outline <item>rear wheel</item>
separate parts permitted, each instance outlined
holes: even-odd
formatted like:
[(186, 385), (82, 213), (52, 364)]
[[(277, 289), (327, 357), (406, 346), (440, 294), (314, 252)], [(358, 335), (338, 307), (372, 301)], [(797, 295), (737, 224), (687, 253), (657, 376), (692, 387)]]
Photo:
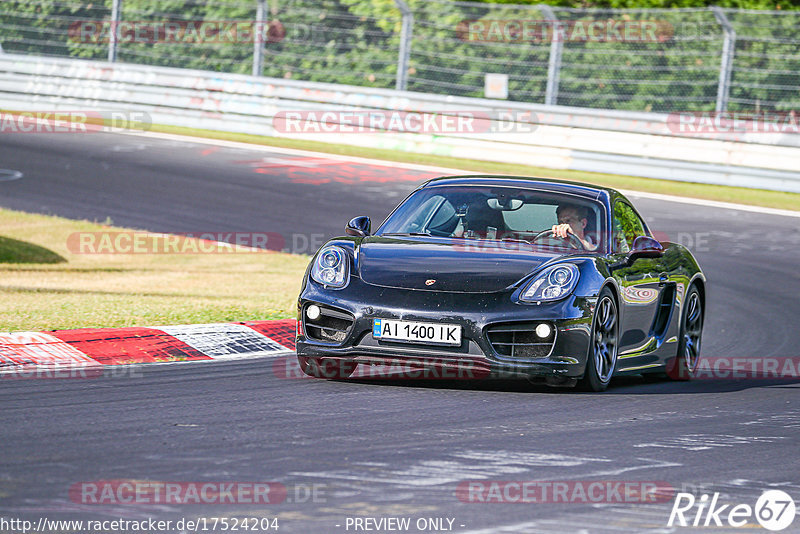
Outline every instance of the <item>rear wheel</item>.
[(583, 389), (591, 391), (604, 391), (607, 387), (615, 370), (618, 352), (618, 343), (619, 321), (617, 305), (612, 292), (606, 287), (600, 293), (592, 322), (591, 336), (585, 373), (581, 383)]
[(317, 378), (336, 379), (341, 379), (350, 377), (357, 367), (357, 363), (345, 360), (324, 358), (311, 358), (302, 356), (298, 356), (298, 360), (300, 368), (306, 375)]
[(678, 348), (676, 357), (667, 364), (667, 375), (673, 380), (688, 380), (692, 378), (699, 362), (704, 316), (703, 303), (698, 289), (693, 284), (687, 293), (684, 308), (682, 314)]

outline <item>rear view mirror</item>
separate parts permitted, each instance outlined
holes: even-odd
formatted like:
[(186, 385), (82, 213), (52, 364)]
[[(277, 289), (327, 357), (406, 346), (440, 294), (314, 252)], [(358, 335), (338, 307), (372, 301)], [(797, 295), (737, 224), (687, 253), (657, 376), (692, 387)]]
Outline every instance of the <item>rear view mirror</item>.
[(365, 216), (360, 216), (354, 218), (347, 223), (345, 230), (348, 235), (360, 237), (365, 237), (370, 235), (371, 227), (371, 222), (369, 217)]
[(523, 204), (523, 200), (519, 199), (511, 199), (489, 198), (487, 201), (489, 207), (494, 210), (503, 211), (513, 211), (517, 210), (521, 208)]

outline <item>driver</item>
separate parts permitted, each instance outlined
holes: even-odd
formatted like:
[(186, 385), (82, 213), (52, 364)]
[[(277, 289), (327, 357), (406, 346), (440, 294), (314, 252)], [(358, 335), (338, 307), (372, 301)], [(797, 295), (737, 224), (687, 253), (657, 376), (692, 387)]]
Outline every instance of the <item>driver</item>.
[(589, 208), (572, 204), (560, 204), (556, 211), (558, 224), (552, 226), (552, 232), (554, 236), (564, 239), (566, 239), (569, 234), (573, 234), (582, 244), (585, 249), (592, 251), (597, 249), (598, 244), (592, 239), (591, 235), (587, 235), (585, 231), (589, 220), (590, 214)]

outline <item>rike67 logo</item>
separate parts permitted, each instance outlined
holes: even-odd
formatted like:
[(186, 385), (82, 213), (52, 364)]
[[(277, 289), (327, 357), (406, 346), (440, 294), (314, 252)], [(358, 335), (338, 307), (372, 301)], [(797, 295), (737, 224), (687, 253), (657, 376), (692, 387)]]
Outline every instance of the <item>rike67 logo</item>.
[(719, 500), (720, 494), (715, 492), (710, 498), (706, 493), (697, 498), (694, 494), (681, 492), (676, 495), (667, 526), (694, 527), (755, 527), (756, 523), (769, 531), (781, 531), (787, 529), (795, 520), (796, 506), (793, 500), (786, 492), (779, 490), (767, 490), (759, 497), (753, 506), (744, 503), (736, 504), (721, 504)]

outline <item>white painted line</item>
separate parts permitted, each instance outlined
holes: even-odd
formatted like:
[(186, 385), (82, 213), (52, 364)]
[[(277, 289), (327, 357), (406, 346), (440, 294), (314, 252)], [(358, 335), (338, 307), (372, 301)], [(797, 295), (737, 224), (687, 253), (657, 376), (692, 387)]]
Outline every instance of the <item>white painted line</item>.
[(646, 192), (623, 190), (618, 190), (625, 195), (631, 197), (636, 197), (669, 202), (674, 202), (713, 208), (729, 209), (733, 210), (763, 214), (781, 216), (800, 218), (800, 211), (796, 211), (740, 204), (686, 197), (682, 197)]
[[(313, 473), (307, 472), (293, 472), (292, 475), (355, 481), (368, 481), (376, 483), (407, 487), (427, 487), (461, 482), (467, 480), (483, 480), (498, 477), (511, 477), (515, 480), (519, 480), (523, 473), (530, 473), (536, 468), (550, 467), (557, 468), (577, 467), (592, 462), (609, 462), (613, 460), (602, 458), (591, 458), (548, 453), (524, 453), (500, 450), (494, 451), (476, 451), (469, 450), (451, 452), (445, 459), (433, 459), (414, 462), (401, 469), (390, 469), (390, 465), (379, 462), (355, 462), (346, 469)], [(632, 469), (649, 469), (652, 465), (633, 467)]]
[(23, 178), (23, 173), (19, 171), (10, 169), (0, 169), (0, 181), (11, 181)]
[[(501, 533), (524, 534), (547, 534), (559, 532), (570, 532), (574, 534), (590, 534), (604, 531), (617, 532), (621, 530), (619, 525), (604, 524), (591, 517), (580, 522), (572, 516), (568, 518), (546, 519), (540, 519), (512, 524), (496, 525), (486, 528), (461, 531), (461, 534), (497, 534)], [(651, 532), (648, 530), (636, 531), (629, 528), (623, 530), (630, 533), (643, 532)], [(586, 525), (590, 528), (580, 528)]]
[(580, 457), (550, 453), (524, 453), (505, 451), (468, 451), (452, 453), (452, 456), (469, 460), (471, 463), (486, 462), (496, 466), (509, 465), (523, 465), (529, 467), (571, 467), (583, 465), (592, 462), (611, 462), (612, 460), (599, 457)]
[[(131, 131), (118, 133), (124, 135), (131, 135), (225, 147), (308, 157), (333, 159), (341, 161), (387, 167), (395, 167), (412, 170), (439, 173), (447, 175), (480, 174), (473, 171), (425, 165), (414, 164), (367, 158), (302, 150), (241, 142), (154, 132)], [(681, 203), (771, 215), (800, 218), (800, 211), (787, 210), (701, 199), (654, 193), (626, 190), (619, 190), (622, 194), (667, 202)]]
[(262, 168), (279, 167), (285, 167), (290, 166), (308, 168), (317, 168), (328, 165), (341, 163), (339, 159), (326, 158), (322, 159), (316, 158), (290, 158), (275, 156), (267, 156), (256, 160), (249, 162), (250, 166)]
[(692, 434), (683, 436), (668, 438), (659, 441), (635, 444), (634, 447), (639, 448), (649, 447), (662, 448), (672, 448), (690, 451), (695, 451), (708, 450), (717, 447), (733, 447), (737, 445), (756, 443), (768, 443), (787, 438), (775, 436), (744, 436), (722, 435), (698, 434)]
[(357, 163), (387, 167), (399, 167), (404, 169), (426, 171), (445, 174), (475, 174), (474, 171), (468, 171), (456, 169), (383, 160), (312, 151), (233, 141), (155, 132), (131, 131), (124, 132), (114, 132), (123, 135), (140, 136), (159, 139), (193, 143), (263, 152), (280, 153), (286, 155), (294, 155), (312, 158), (330, 159), (344, 162)]
[(617, 476), (631, 471), (663, 468), (682, 467), (683, 464), (659, 460), (656, 460), (641, 458), (636, 459), (646, 463), (643, 465), (624, 467), (606, 470), (595, 471), (578, 475), (566, 476), (562, 477), (565, 481), (574, 478), (580, 478), (584, 479), (602, 476)]

